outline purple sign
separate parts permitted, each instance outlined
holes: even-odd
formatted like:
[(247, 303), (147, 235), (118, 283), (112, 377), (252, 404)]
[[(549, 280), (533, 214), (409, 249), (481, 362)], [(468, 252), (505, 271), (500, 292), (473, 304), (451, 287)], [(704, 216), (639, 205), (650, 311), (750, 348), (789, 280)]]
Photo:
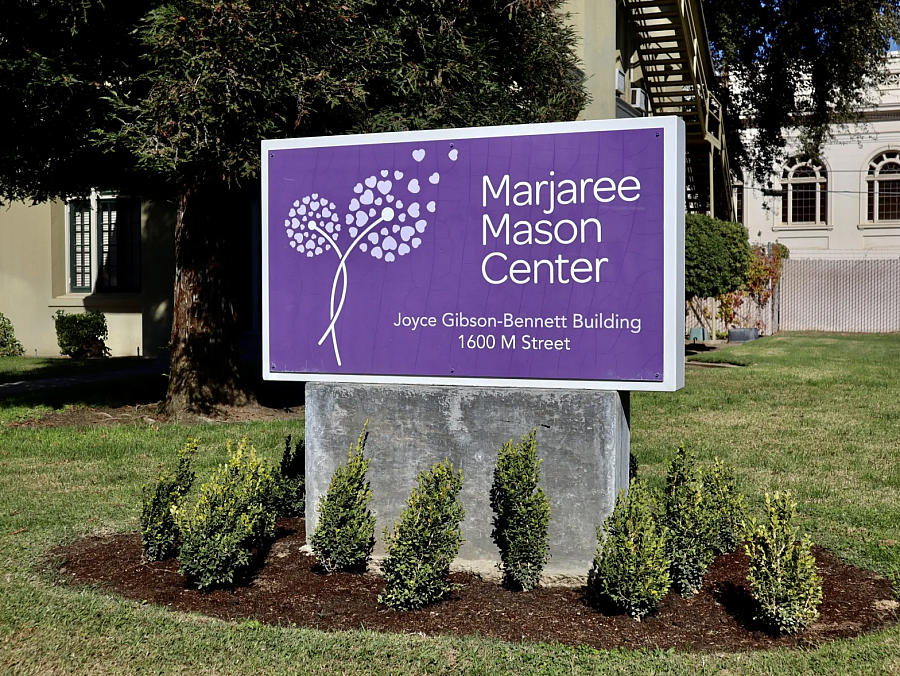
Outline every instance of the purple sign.
[(683, 385), (683, 241), (684, 155), (683, 124), (675, 118), (635, 119), (287, 140), (263, 142), (264, 376), (270, 379), (565, 387), (634, 390), (675, 390)]

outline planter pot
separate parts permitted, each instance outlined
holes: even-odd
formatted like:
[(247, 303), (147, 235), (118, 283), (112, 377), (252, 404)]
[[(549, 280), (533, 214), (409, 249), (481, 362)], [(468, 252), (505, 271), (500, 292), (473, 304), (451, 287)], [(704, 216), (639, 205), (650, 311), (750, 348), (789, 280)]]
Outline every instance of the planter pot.
[(741, 343), (759, 339), (759, 330), (756, 328), (737, 328), (737, 329), (728, 329), (728, 343)]

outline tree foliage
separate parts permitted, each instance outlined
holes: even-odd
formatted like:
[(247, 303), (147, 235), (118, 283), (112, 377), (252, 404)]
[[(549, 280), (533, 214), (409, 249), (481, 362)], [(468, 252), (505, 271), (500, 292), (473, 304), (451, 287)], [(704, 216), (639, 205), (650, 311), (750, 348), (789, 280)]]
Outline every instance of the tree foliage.
[(711, 297), (736, 291), (745, 284), (751, 265), (751, 252), (746, 228), (739, 224), (725, 221), (698, 214), (687, 214), (685, 218), (685, 293), (686, 299)]
[[(712, 52), (722, 76), (718, 89), (730, 122), (729, 152), (739, 164), (751, 169), (759, 182), (768, 182), (773, 167), (783, 156), (789, 131), (799, 132), (799, 154), (815, 158), (829, 134), (829, 123), (851, 121), (861, 105), (866, 103), (883, 74), (890, 40), (899, 36), (900, 0), (785, 0), (777, 2), (754, 0), (704, 0), (703, 5)], [(740, 119), (757, 130), (753, 137), (740, 135)]]
[(0, 147), (0, 199), (48, 199), (97, 187), (120, 188), (129, 180), (148, 198), (155, 191), (177, 203), (175, 292), (168, 407), (170, 414), (243, 401), (237, 377), (235, 295), (245, 247), (239, 241), (251, 225), (238, 206), (256, 196), (260, 141), (264, 138), (573, 120), (586, 102), (583, 78), (573, 54), (574, 35), (561, 12), (562, 0), (488, 0), (473, 3), (444, 0), (308, 0), (185, 0), (114, 3), (97, 0), (12, 0), (0, 25), (0, 119), (14, 131)]

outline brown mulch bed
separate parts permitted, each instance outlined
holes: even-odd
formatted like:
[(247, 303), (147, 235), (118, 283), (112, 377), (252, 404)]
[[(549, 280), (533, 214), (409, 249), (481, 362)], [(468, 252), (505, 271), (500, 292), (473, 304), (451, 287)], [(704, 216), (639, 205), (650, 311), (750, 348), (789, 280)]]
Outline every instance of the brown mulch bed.
[(377, 575), (323, 574), (316, 568), (314, 559), (299, 550), (305, 539), (303, 519), (279, 520), (277, 539), (252, 577), (235, 589), (201, 592), (187, 588), (175, 562), (143, 563), (138, 533), (92, 536), (51, 552), (55, 559), (63, 561), (59, 574), (60, 582), (95, 583), (131, 599), (226, 619), (253, 618), (276, 625), (293, 624), (327, 630), (369, 629), (390, 632), (489, 636), (510, 641), (530, 640), (607, 648), (672, 648), (699, 651), (738, 651), (807, 645), (868, 632), (896, 623), (896, 607), (889, 582), (871, 572), (842, 564), (824, 549), (814, 549), (825, 592), (819, 620), (798, 637), (770, 635), (752, 622), (753, 606), (745, 586), (747, 559), (741, 552), (720, 557), (709, 570), (702, 592), (688, 600), (669, 593), (655, 614), (639, 623), (610, 609), (595, 610), (585, 603), (582, 590), (569, 588), (539, 589), (529, 593), (515, 593), (471, 575), (454, 574), (450, 577), (461, 586), (449, 600), (420, 611), (402, 612), (382, 608), (376, 599), (383, 583)]

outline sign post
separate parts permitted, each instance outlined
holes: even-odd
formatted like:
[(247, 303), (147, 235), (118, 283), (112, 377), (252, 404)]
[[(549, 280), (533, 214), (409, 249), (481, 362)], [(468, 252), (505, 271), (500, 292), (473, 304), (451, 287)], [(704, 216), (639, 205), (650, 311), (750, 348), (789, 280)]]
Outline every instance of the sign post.
[[(315, 498), (368, 417), (376, 513), (383, 526), (394, 519), (420, 470), (447, 455), (465, 472), (469, 496), (463, 559), (490, 560), (490, 514), (485, 515), (493, 460), (501, 443), (536, 428), (554, 524), (569, 524), (557, 536), (557, 549), (565, 551), (573, 523), (584, 522), (591, 546), (579, 540), (570, 557), (554, 551), (551, 566), (573, 571), (594, 553), (593, 533), (627, 483), (628, 391), (673, 391), (683, 386), (683, 314), (684, 128), (679, 118), (633, 119), (263, 141), (263, 330), (264, 378), (307, 382), (308, 529), (315, 523)], [(581, 508), (571, 506), (587, 493), (604, 493)], [(555, 475), (554, 465), (575, 479), (571, 486)]]

